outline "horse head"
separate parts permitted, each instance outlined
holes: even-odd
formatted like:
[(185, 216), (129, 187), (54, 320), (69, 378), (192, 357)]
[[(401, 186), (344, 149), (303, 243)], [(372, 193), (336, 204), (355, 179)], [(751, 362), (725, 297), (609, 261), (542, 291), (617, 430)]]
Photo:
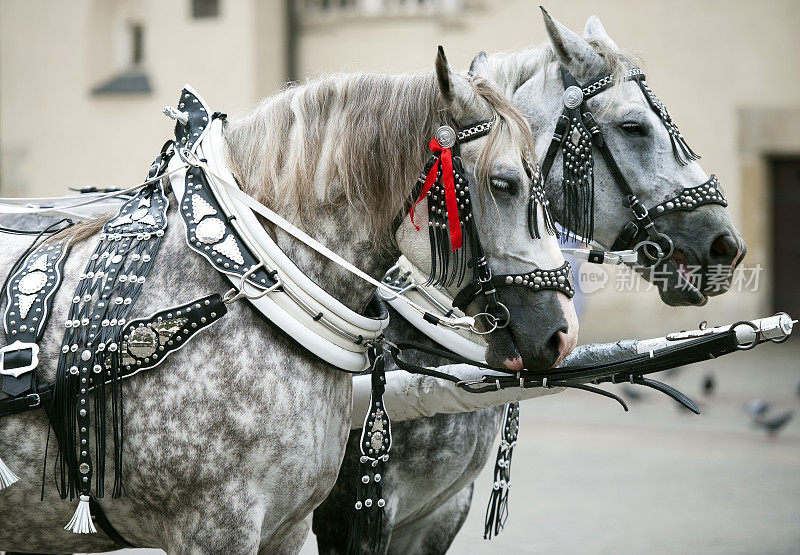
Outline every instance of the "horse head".
[[(528, 51), (527, 59), (517, 63), (528, 68), (514, 78), (518, 84), (512, 85), (514, 102), (526, 113), (537, 136), (537, 150), (547, 151), (565, 106), (574, 106), (574, 123), (567, 122), (565, 142), (575, 140), (577, 161), (562, 165), (560, 151), (545, 182), (549, 197), (554, 198), (553, 211), (560, 223), (581, 221), (568, 188), (585, 176), (594, 196), (588, 200), (597, 216), (584, 230), (605, 248), (631, 248), (650, 240), (661, 247), (645, 244), (640, 251), (640, 261), (650, 267), (645, 277), (664, 276), (656, 281), (662, 300), (671, 306), (704, 304), (709, 296), (722, 293), (729, 287), (718, 278), (728, 278), (747, 252), (744, 241), (732, 223), (719, 182), (704, 171), (664, 107), (646, 83), (635, 57), (617, 46), (594, 15), (586, 22), (585, 39), (544, 13), (545, 26), (550, 40), (549, 48)], [(598, 156), (598, 133), (606, 151)], [(572, 171), (584, 164), (590, 166), (582, 173)]]
[(469, 76), (461, 75), (448, 63), (441, 48), (436, 61), (436, 78), (447, 113), (458, 137), (453, 156), (463, 245), (453, 250), (452, 224), (446, 231), (447, 193), (435, 186), (426, 192), (425, 177), (437, 169), (427, 166), (420, 181), (423, 195), (414, 216), (406, 218), (397, 233), (398, 244), (404, 255), (455, 299), (455, 305), (477, 318), (487, 338), (486, 362), (513, 370), (552, 367), (571, 351), (577, 340), (578, 323), (572, 303), (569, 270), (560, 252), (541, 186), (530, 129), (522, 113), (492, 84), (488, 62), (483, 52), (474, 59)]

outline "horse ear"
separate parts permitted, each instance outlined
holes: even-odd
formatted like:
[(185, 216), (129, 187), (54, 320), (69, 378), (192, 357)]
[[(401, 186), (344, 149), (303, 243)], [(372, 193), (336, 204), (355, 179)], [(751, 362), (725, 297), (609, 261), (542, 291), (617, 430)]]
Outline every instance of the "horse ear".
[(480, 99), (465, 77), (460, 74), (447, 60), (443, 48), (439, 46), (435, 66), (438, 86), (450, 112), (457, 121), (470, 121), (475, 119), (474, 114), (480, 107)]
[(544, 23), (555, 53), (560, 62), (570, 71), (575, 78), (581, 81), (596, 77), (605, 70), (605, 64), (603, 60), (585, 39), (575, 33), (551, 17), (545, 9), (541, 8), (543, 13)]
[(447, 59), (442, 46), (439, 44), (435, 66), (437, 81), (441, 93), (446, 101), (451, 102), (455, 97), (454, 85), (452, 81), (451, 76), (454, 72)]
[(603, 44), (608, 48), (615, 51), (619, 50), (619, 48), (614, 41), (610, 38), (600, 20), (596, 15), (592, 15), (587, 20), (584, 30), (584, 37), (588, 43), (594, 41)]
[(485, 50), (478, 53), (470, 64), (469, 73), (477, 77), (490, 81), (492, 80), (490, 65)]

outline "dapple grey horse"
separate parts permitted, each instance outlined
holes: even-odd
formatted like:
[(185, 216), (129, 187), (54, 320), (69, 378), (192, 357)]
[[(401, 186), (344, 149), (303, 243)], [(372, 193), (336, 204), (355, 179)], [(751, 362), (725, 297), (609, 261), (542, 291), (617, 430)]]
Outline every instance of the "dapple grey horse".
[[(124, 381), (125, 495), (99, 501), (111, 523), (126, 540), (138, 546), (162, 548), (170, 553), (274, 553), (298, 551), (308, 533), (311, 511), (326, 497), (335, 482), (351, 424), (352, 378), (302, 350), (242, 304), (232, 304), (226, 316), (158, 367)], [(398, 245), (391, 240), (401, 221), (406, 228), (414, 184), (429, 154), (428, 142), (445, 117), (462, 125), (495, 118), (491, 134), (464, 145), (460, 156), (473, 186), (474, 219), (493, 272), (525, 271), (510, 253), (549, 268), (564, 263), (554, 236), (531, 240), (526, 219), (529, 179), (522, 160), (533, 141), (523, 115), (481, 74), (468, 80), (451, 67), (440, 50), (434, 75), (338, 75), (296, 86), (263, 101), (255, 110), (230, 120), (224, 130), (230, 166), (244, 190), (305, 229), (308, 233), (375, 278), (380, 278), (402, 253), (421, 261), (429, 249), (426, 230)], [(49, 426), (43, 410), (0, 419), (0, 455), (22, 479), (0, 493), (0, 549), (45, 552), (106, 551), (116, 547), (104, 534), (80, 535), (63, 530), (76, 505), (58, 498), (48, 465), (43, 502), (39, 500), (43, 455)], [(160, 251), (132, 317), (139, 317), (227, 288), (224, 279), (186, 247), (174, 205)], [(514, 325), (543, 330), (529, 344), (520, 344), (506, 331), (488, 335), (499, 364), (551, 365), (575, 344), (574, 309), (551, 290), (536, 298), (543, 310), (510, 313)], [(376, 287), (357, 280), (281, 231), (274, 231), (278, 244), (306, 274), (353, 310), (363, 311)], [(75, 243), (66, 265), (64, 281), (55, 299), (53, 315), (40, 347), (40, 380), (53, 381), (68, 306), (80, 273), (98, 241), (97, 234)], [(490, 179), (475, 181), (478, 175), (492, 176), (499, 172), (518, 181), (517, 197), (492, 200)], [(6, 274), (30, 240), (3, 234), (0, 272)], [(517, 304), (534, 302), (531, 291), (507, 294)], [(424, 200), (418, 207), (418, 223), (426, 224)], [(560, 350), (548, 349), (555, 337)]]
[[(503, 412), (503, 406), (468, 413), (450, 414), (396, 423), (395, 456), (388, 462), (383, 489), (387, 502), (382, 551), (392, 553), (444, 553), (463, 524), (470, 506), (474, 481), (489, 459)], [(582, 38), (545, 14), (544, 19), (550, 42), (542, 47), (488, 57), (494, 78), (529, 118), (536, 140), (536, 150), (540, 157), (546, 152), (562, 105), (563, 86), (556, 70), (561, 63), (583, 84), (602, 76), (623, 74), (636, 60), (613, 42), (596, 16), (590, 17)], [(673, 155), (666, 129), (649, 107), (638, 85), (627, 81), (589, 101), (608, 142), (632, 188), (647, 207), (676, 195), (683, 187), (703, 183), (708, 178), (697, 162), (681, 166)], [(675, 241), (674, 263), (680, 268), (692, 263), (702, 267), (703, 273), (718, 265), (731, 268), (741, 260), (746, 248), (726, 209), (718, 205), (706, 205), (689, 212), (674, 213), (658, 220), (658, 227)], [(313, 527), (321, 553), (342, 553), (347, 542), (341, 516), (352, 506), (358, 461), (359, 430), (352, 431), (340, 476), (333, 492), (315, 512)], [(595, 164), (595, 240), (609, 248), (625, 222), (630, 219), (624, 198), (602, 161)], [(705, 303), (707, 296), (721, 293), (724, 289), (705, 288), (705, 280), (696, 288), (673, 274), (668, 281), (658, 280), (662, 300), (669, 305), (696, 305)], [(386, 337), (430, 344), (429, 340), (408, 322), (393, 315)], [(545, 186), (557, 221), (561, 221), (561, 163), (555, 163)], [(429, 367), (436, 361), (431, 357), (412, 361)]]

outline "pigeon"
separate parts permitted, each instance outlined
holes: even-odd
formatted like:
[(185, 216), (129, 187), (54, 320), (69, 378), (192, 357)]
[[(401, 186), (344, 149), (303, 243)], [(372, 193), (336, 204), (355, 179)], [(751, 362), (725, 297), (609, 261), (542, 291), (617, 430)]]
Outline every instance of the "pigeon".
[(760, 398), (754, 398), (747, 402), (744, 406), (744, 411), (748, 414), (753, 417), (759, 417), (764, 415), (768, 412), (770, 408), (770, 404), (764, 400)]
[(788, 411), (769, 418), (764, 418), (757, 421), (757, 425), (765, 429), (769, 437), (775, 437), (778, 433), (793, 417), (794, 411)]
[(703, 378), (701, 386), (703, 395), (707, 397), (713, 395), (715, 388), (715, 376), (711, 373), (706, 373)]

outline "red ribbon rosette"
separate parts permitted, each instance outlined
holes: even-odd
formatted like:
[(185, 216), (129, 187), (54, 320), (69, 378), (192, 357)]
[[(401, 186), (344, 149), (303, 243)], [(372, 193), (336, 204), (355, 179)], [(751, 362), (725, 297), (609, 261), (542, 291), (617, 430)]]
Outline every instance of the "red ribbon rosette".
[(429, 144), (429, 148), (436, 156), (436, 160), (427, 174), (423, 188), (419, 197), (410, 210), (410, 217), (417, 230), (421, 229), (414, 222), (414, 214), (415, 208), (425, 197), (436, 180), (438, 170), (441, 164), (442, 172), (442, 183), (444, 188), (451, 246), (451, 250), (456, 250), (462, 246), (462, 237), (455, 186), (451, 148), (443, 148), (435, 137)]

